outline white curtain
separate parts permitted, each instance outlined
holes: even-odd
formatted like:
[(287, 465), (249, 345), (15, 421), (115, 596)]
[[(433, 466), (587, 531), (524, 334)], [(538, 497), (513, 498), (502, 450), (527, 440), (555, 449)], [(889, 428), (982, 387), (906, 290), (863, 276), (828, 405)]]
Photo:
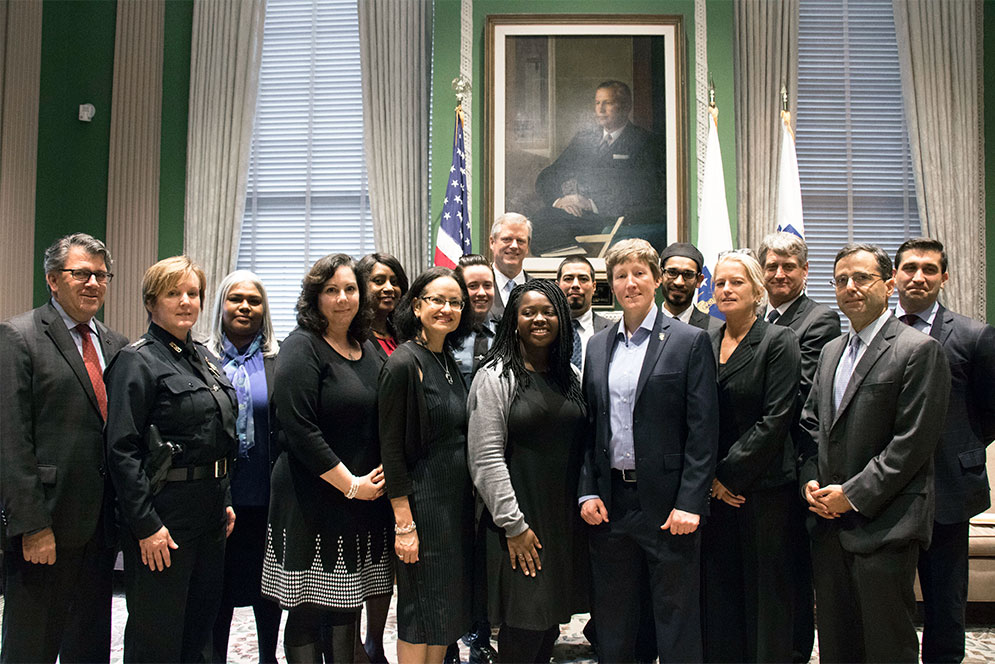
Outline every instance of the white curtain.
[[(223, 277), (235, 267), (243, 213), (265, 19), (265, 0), (196, 0), (194, 7), (191, 54), (191, 71), (186, 181), (184, 251), (204, 268), (207, 279), (207, 293), (212, 292)], [(202, 337), (209, 324), (203, 312), (196, 329)], [(203, 302), (203, 311), (209, 311), (210, 302)]]
[(781, 87), (785, 86), (789, 94), (789, 110), (794, 119), (797, 106), (799, 0), (736, 0), (734, 8), (734, 63), (738, 238), (738, 246), (756, 248), (766, 234), (774, 231), (776, 224), (781, 127)]
[(983, 10), (981, 1), (893, 0), (893, 4), (905, 106), (916, 186), (918, 209), (924, 235), (939, 239), (945, 246), (949, 260), (950, 281), (942, 297), (946, 306), (965, 315), (984, 320), (986, 312), (986, 248), (984, 170), (984, 141), (981, 87), (982, 83), (982, 40)]
[(411, 279), (427, 266), (429, 218), (428, 161), (431, 32), (431, 0), (358, 0), (363, 103), (364, 107), (364, 142), (371, 211), (377, 250), (396, 255)]

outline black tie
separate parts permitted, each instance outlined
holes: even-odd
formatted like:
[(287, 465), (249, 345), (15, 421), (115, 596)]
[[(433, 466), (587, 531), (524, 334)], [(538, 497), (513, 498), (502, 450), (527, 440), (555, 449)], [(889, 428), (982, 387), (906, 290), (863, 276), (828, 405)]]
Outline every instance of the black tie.
[(911, 327), (915, 327), (915, 323), (919, 316), (915, 314), (908, 314), (908, 313), (899, 317), (900, 321)]
[(772, 309), (768, 315), (766, 319), (768, 323), (772, 324), (776, 322), (781, 315), (781, 313), (776, 309)]

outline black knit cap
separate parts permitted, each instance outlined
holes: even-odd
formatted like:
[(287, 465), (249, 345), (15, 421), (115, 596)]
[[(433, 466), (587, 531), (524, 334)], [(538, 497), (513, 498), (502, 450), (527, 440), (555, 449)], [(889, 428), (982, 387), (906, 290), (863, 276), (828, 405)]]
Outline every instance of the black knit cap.
[(698, 271), (701, 272), (704, 261), (702, 253), (691, 243), (679, 242), (674, 242), (664, 249), (660, 256), (661, 267), (665, 266), (667, 259), (675, 256), (688, 258), (696, 262), (698, 266)]

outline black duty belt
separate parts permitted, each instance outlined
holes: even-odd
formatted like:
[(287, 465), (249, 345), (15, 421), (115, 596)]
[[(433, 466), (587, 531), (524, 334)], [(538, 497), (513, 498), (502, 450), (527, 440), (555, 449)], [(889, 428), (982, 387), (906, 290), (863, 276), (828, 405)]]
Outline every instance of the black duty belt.
[(228, 471), (228, 462), (227, 458), (222, 458), (212, 463), (194, 466), (178, 467), (170, 469), (166, 476), (166, 481), (170, 482), (187, 481), (215, 478), (222, 478), (226, 476)]

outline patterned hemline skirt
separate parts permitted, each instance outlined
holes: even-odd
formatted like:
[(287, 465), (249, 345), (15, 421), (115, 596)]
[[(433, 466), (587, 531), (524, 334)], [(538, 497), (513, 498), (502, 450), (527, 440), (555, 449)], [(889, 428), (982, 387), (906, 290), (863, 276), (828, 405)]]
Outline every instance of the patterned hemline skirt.
[(261, 588), (262, 595), (278, 601), (283, 609), (290, 609), (303, 605), (312, 605), (338, 610), (358, 609), (368, 597), (391, 594), (393, 586), (393, 568), (389, 550), (384, 546), (378, 560), (372, 560), (372, 533), (366, 533), (367, 543), (361, 548), (358, 534), (350, 538), (338, 536), (337, 546), (340, 552), (348, 545), (366, 553), (353, 572), (348, 570), (345, 563), (346, 555), (336, 555), (334, 569), (325, 570), (321, 558), (321, 533), (317, 534), (314, 545), (314, 556), (309, 567), (302, 570), (286, 570), (282, 561), (278, 560), (273, 542), (274, 536), (283, 538), (283, 546), (279, 547), (284, 553), (287, 549), (286, 530), (275, 534), (270, 526), (267, 538)]

